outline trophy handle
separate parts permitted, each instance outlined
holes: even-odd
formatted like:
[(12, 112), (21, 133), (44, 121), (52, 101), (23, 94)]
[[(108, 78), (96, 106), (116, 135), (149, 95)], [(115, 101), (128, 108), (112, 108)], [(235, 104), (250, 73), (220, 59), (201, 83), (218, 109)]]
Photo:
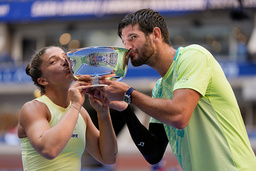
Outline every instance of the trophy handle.
[(74, 80), (77, 81), (79, 78), (75, 75), (73, 75)]

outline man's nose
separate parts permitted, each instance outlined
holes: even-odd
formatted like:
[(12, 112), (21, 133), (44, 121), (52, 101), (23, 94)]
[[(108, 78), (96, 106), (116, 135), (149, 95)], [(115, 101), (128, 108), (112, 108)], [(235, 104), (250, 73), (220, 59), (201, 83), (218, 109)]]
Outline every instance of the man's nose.
[(133, 48), (133, 44), (128, 42), (125, 44), (125, 48), (128, 49), (132, 49)]

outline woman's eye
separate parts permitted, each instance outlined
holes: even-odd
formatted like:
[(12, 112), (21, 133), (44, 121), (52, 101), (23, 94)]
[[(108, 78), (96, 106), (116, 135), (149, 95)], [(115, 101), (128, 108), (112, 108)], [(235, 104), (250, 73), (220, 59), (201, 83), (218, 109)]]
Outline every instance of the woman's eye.
[(55, 60), (51, 60), (50, 63), (51, 64), (55, 64), (53, 63), (57, 62), (57, 59), (53, 59)]

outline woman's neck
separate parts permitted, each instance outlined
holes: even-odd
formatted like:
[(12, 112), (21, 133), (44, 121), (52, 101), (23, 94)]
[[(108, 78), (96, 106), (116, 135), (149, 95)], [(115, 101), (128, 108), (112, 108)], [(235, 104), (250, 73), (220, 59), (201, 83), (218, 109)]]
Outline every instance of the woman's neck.
[(57, 90), (46, 90), (46, 91), (45, 95), (54, 103), (57, 105), (65, 108), (69, 106), (70, 102), (70, 101), (68, 97), (68, 92), (67, 90), (63, 91), (59, 89)]

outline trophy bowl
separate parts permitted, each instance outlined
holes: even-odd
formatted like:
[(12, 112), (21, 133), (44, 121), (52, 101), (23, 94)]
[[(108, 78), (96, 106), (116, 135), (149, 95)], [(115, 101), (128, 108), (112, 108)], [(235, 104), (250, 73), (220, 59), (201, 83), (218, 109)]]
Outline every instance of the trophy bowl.
[(98, 82), (98, 78), (103, 76), (108, 79), (113, 80), (120, 81), (125, 77), (127, 70), (129, 58), (128, 57), (128, 49), (116, 47), (110, 47), (112, 46), (106, 47), (96, 46), (94, 47), (89, 47), (77, 49), (67, 52), (67, 56), (70, 62), (71, 68), (74, 76), (76, 79), (76, 75), (90, 75), (93, 79), (92, 83), (92, 87), (102, 86), (106, 86), (103, 84), (99, 84)]

